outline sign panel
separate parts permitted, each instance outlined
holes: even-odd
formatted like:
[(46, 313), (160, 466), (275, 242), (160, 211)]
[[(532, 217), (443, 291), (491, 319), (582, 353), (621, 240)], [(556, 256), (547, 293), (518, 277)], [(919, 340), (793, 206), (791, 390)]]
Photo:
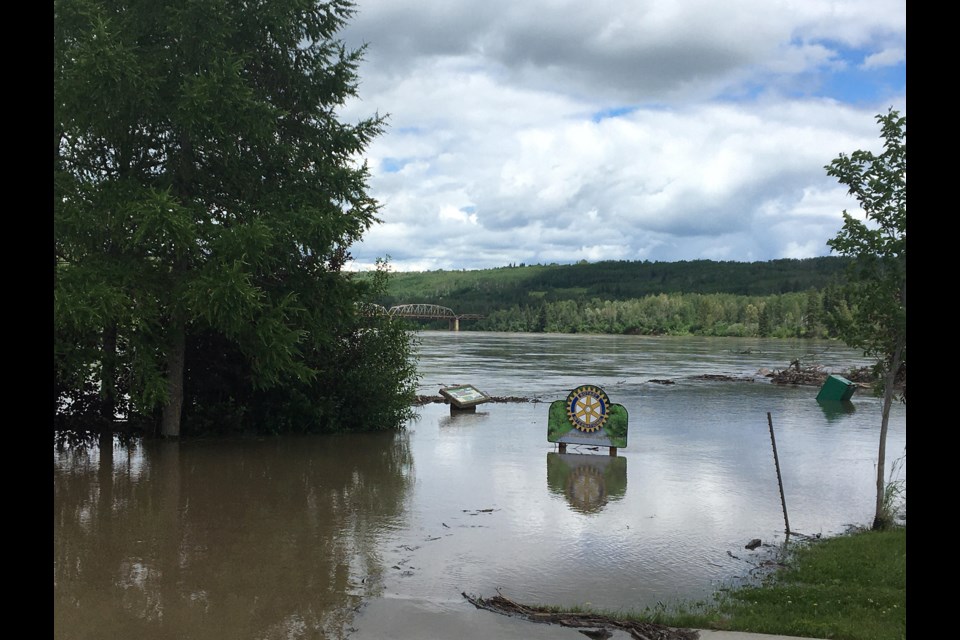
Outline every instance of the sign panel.
[(550, 405), (548, 421), (548, 442), (567, 444), (580, 444), (620, 448), (627, 447), (628, 414), (623, 405), (612, 403), (603, 389), (597, 385), (584, 384), (573, 389), (564, 400), (555, 401)]
[(488, 395), (471, 385), (467, 384), (448, 387), (444, 387), (440, 389), (440, 394), (445, 398), (453, 405), (458, 408), (469, 408), (490, 400)]

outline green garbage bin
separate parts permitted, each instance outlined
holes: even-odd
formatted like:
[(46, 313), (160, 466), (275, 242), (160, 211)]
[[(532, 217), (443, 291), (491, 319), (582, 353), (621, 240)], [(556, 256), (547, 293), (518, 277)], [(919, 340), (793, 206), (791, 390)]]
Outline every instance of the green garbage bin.
[(816, 398), (819, 401), (823, 400), (830, 401), (847, 401), (852, 397), (857, 388), (856, 384), (838, 375), (830, 375), (826, 380), (820, 390)]

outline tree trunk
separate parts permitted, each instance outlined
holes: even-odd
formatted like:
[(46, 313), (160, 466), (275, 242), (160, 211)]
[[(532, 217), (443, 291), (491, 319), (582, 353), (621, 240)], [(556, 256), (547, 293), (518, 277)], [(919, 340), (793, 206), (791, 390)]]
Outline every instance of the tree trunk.
[(168, 369), (167, 373), (168, 385), (168, 396), (166, 405), (164, 406), (161, 425), (161, 436), (166, 437), (179, 437), (183, 398), (183, 386), (185, 351), (185, 329), (182, 322), (176, 321), (174, 326), (171, 330), (171, 341), (168, 354)]
[(104, 329), (102, 341), (101, 383), (101, 416), (103, 420), (103, 430), (112, 433), (112, 429), (115, 418), (117, 400), (116, 395), (116, 360), (117, 338), (117, 323), (112, 323)]
[(897, 342), (889, 368), (885, 373), (880, 439), (879, 446), (877, 468), (877, 491), (875, 515), (872, 528), (876, 530), (883, 529), (889, 522), (884, 503), (886, 490), (885, 467), (885, 450), (890, 411), (893, 400), (896, 377), (900, 367), (904, 343), (902, 336)]

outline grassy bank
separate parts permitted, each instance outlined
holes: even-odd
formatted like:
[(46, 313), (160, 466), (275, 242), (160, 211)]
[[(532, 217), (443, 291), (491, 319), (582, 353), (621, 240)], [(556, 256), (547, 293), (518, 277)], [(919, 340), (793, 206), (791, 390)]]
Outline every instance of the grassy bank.
[(884, 531), (868, 531), (802, 544), (791, 551), (785, 561), (786, 567), (766, 577), (761, 585), (744, 587), (718, 593), (714, 602), (668, 611), (646, 611), (637, 618), (677, 627), (743, 631), (842, 640), (902, 640), (906, 638), (906, 527), (899, 527)]
[(630, 613), (605, 611), (581, 607), (569, 608), (519, 604), (499, 594), (491, 598), (465, 597), (477, 607), (538, 622), (578, 628), (612, 628), (628, 631), (632, 637), (688, 639), (691, 629), (727, 630), (834, 640), (906, 640), (906, 530), (904, 526), (880, 531), (863, 531), (833, 538), (790, 543), (778, 571), (767, 575), (758, 584), (720, 591), (711, 601)]

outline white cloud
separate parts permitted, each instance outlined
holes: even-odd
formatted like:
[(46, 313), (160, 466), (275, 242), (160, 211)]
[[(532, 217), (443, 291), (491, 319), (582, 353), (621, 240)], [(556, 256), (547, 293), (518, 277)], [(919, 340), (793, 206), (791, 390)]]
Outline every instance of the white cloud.
[(866, 57), (862, 66), (866, 70), (885, 67), (906, 61), (906, 52), (904, 47), (891, 47)]
[(438, 214), (439, 221), (452, 221), (458, 223), (467, 223), (471, 225), (477, 225), (477, 218), (476, 214), (469, 213), (449, 205), (442, 208)]
[(494, 267), (507, 264), (612, 259), (674, 260), (703, 258), (753, 260), (827, 255), (826, 241), (840, 228), (840, 211), (857, 206), (823, 169), (838, 153), (880, 146), (875, 116), (893, 105), (905, 111), (904, 85), (870, 87), (873, 93), (851, 96), (829, 93), (831, 72), (855, 73), (903, 63), (905, 36), (904, 1), (790, 2), (741, 1), (727, 4), (690, 0), (671, 3), (603, 0), (586, 5), (566, 0), (517, 2), (359, 0), (358, 13), (344, 33), (349, 44), (370, 43), (360, 70), (360, 97), (343, 107), (343, 119), (354, 120), (377, 112), (389, 114), (389, 127), (366, 150), (372, 173), (370, 192), (382, 203), (381, 220), (352, 251), (359, 266), (389, 254), (395, 268), (408, 270)]

